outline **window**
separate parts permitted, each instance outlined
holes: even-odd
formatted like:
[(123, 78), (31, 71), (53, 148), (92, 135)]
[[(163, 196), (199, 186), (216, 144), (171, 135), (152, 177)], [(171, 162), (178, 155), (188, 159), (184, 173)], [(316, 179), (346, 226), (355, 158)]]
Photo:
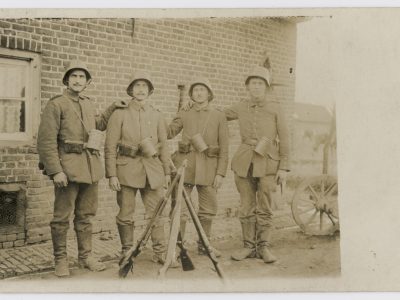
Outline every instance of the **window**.
[(39, 88), (40, 81), (39, 55), (34, 53), (5, 49), (0, 49), (0, 141), (27, 141), (32, 140), (36, 131), (38, 115), (40, 111)]

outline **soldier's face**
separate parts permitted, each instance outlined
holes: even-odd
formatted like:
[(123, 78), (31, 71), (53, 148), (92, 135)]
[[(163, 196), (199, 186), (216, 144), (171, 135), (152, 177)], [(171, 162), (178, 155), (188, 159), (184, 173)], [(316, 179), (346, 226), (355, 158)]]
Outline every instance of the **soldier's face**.
[(198, 84), (194, 86), (192, 90), (192, 97), (194, 101), (200, 104), (206, 102), (208, 102), (210, 96), (208, 88), (201, 84)]
[(136, 81), (132, 88), (132, 93), (134, 97), (135, 98), (140, 101), (142, 101), (148, 98), (149, 94), (149, 87), (146, 81), (142, 80), (137, 80), (139, 81)]
[(89, 82), (86, 77), (86, 73), (84, 71), (80, 70), (74, 70), (69, 74), (68, 81), (68, 88), (69, 88), (75, 92), (79, 93), (83, 91), (87, 86), (89, 83)]
[(267, 92), (268, 88), (264, 80), (260, 78), (251, 78), (248, 83), (247, 85), (247, 89), (249, 93), (252, 98), (260, 99), (264, 98)]

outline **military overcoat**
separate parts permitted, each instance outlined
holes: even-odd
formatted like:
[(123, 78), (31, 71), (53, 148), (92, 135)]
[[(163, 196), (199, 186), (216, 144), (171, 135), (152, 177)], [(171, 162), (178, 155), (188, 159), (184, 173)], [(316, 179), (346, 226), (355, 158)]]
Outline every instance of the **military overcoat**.
[[(232, 160), (231, 168), (239, 177), (247, 177), (250, 164), (253, 163), (253, 177), (262, 177), (275, 174), (279, 169), (286, 170), (290, 170), (289, 161), (289, 133), (285, 115), (279, 102), (275, 101), (263, 101), (257, 104), (247, 99), (246, 99), (224, 110), (228, 120), (238, 120), (240, 129), (241, 143)], [(266, 150), (262, 155), (255, 152), (254, 150), (261, 137), (265, 137), (270, 141)]]
[[(194, 107), (187, 111), (180, 111), (173, 120), (168, 128), (168, 138), (173, 138), (182, 131), (182, 138), (180, 143), (184, 145), (189, 145), (187, 151), (177, 151), (174, 158), (174, 162), (176, 166), (180, 165), (185, 158), (189, 161), (185, 173), (185, 183), (203, 185), (212, 185), (216, 174), (225, 176), (228, 163), (228, 135), (227, 122), (224, 113), (209, 106), (199, 110)], [(199, 133), (202, 135), (204, 141), (209, 148), (203, 152), (197, 152), (191, 144), (191, 137)]]
[[(109, 121), (107, 128), (105, 147), (105, 156), (106, 178), (117, 176), (121, 184), (127, 186), (135, 188), (144, 188), (146, 185), (146, 178), (152, 189), (156, 189), (163, 186), (165, 182), (165, 175), (170, 174), (170, 154), (168, 149), (166, 123), (162, 113), (146, 102), (143, 105), (136, 100), (131, 100), (127, 109), (115, 111)], [(150, 138), (152, 144), (157, 151), (157, 155), (153, 157), (147, 157), (141, 153), (140, 144), (146, 138)], [(130, 149), (130, 155), (121, 150), (123, 149)]]
[(102, 115), (96, 115), (96, 110), (93, 103), (88, 97), (74, 93), (67, 88), (62, 94), (49, 100), (43, 112), (39, 129), (37, 146), (41, 162), (42, 162), (48, 175), (53, 175), (63, 171), (67, 175), (68, 181), (80, 183), (86, 183), (90, 184), (99, 181), (104, 175), (103, 167), (99, 155), (90, 153), (84, 149), (84, 145), (88, 140), (88, 132), (92, 129), (105, 130), (107, 125), (108, 120), (115, 109), (115, 104), (111, 105)]

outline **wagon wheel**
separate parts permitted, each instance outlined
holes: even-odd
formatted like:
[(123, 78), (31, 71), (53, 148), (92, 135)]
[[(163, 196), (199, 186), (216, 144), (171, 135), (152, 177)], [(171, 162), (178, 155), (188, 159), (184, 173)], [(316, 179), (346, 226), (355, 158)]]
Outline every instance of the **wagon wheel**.
[(302, 229), (304, 233), (312, 235), (329, 235), (339, 230), (338, 199), (338, 187), (337, 180), (335, 177), (327, 175), (321, 175), (305, 179), (302, 183), (300, 183), (295, 192), (293, 197), (291, 206), (294, 219), (298, 226)]

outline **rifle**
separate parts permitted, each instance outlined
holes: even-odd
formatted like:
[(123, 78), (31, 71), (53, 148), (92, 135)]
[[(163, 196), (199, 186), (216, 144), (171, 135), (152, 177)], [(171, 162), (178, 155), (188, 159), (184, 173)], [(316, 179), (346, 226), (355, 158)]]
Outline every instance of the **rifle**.
[(168, 188), (165, 195), (160, 199), (154, 212), (152, 217), (146, 227), (141, 237), (136, 246), (133, 247), (125, 253), (125, 255), (120, 259), (119, 264), (119, 277), (125, 278), (129, 272), (129, 271), (133, 272), (133, 268), (134, 260), (141, 252), (149, 239), (151, 234), (151, 230), (155, 223), (157, 219), (162, 213), (174, 188), (181, 176), (183, 171), (183, 167), (181, 167), (177, 170), (177, 174)]
[[(177, 244), (180, 249), (180, 253), (179, 256), (181, 263), (183, 271), (191, 271), (195, 269), (194, 265), (183, 242), (181, 231), (179, 231), (178, 235)], [(177, 172), (177, 170), (172, 160), (170, 158), (171, 172), (173, 176), (175, 176)], [(175, 193), (175, 197), (180, 194)], [(176, 203), (173, 204), (176, 205)]]
[(200, 221), (196, 213), (190, 198), (185, 189), (183, 189), (183, 196), (194, 224), (200, 240), (205, 249), (208, 256), (212, 262), (219, 277), (225, 282), (225, 276), (223, 271), (219, 265), (218, 259), (217, 258), (213, 252), (211, 248), (210, 244), (204, 231), (200, 223)]
[(185, 169), (187, 165), (187, 160), (184, 160), (181, 166), (183, 169), (179, 181), (175, 206), (172, 213), (171, 222), (171, 226), (169, 240), (164, 264), (159, 270), (159, 276), (164, 277), (166, 272), (174, 259), (175, 259), (175, 250), (177, 243), (178, 235), (180, 232), (180, 218), (182, 198), (182, 192), (183, 188), (184, 180)]
[(182, 240), (181, 231), (180, 233), (179, 231), (177, 244), (180, 249), (180, 253), (179, 256), (181, 263), (183, 271), (191, 271), (195, 269), (194, 265), (189, 255), (187, 250), (184, 245)]

